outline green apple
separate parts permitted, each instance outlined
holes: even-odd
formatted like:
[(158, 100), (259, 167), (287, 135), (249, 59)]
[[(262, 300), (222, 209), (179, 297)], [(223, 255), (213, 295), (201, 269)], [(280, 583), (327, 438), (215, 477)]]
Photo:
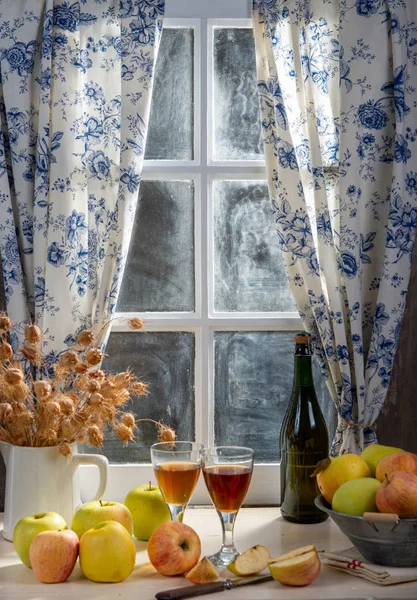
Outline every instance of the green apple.
[(96, 525), (84, 533), (80, 541), (79, 556), (81, 569), (84, 575), (89, 579), (96, 582), (116, 583), (125, 580), (131, 573), (135, 565), (136, 553), (136, 548), (131, 536), (123, 525), (116, 521), (106, 521)]
[(88, 502), (82, 505), (76, 512), (73, 518), (71, 529), (77, 534), (80, 540), (85, 532), (97, 524), (106, 521), (116, 521), (122, 524), (131, 536), (133, 532), (133, 526), (132, 517), (128, 509), (124, 504), (117, 502), (106, 502), (101, 500)]
[(33, 539), (41, 532), (51, 530), (61, 530), (68, 529), (67, 525), (62, 516), (55, 512), (44, 512), (31, 515), (21, 519), (16, 525), (13, 532), (13, 541), (16, 552), (21, 560), (27, 567), (31, 567), (29, 555), (29, 549)]
[(332, 508), (334, 511), (356, 516), (362, 516), (364, 512), (377, 512), (376, 499), (377, 490), (381, 484), (377, 479), (369, 477), (350, 480), (341, 485), (335, 493), (332, 502)]
[(366, 461), (371, 472), (371, 477), (375, 477), (376, 469), (378, 463), (385, 455), (398, 452), (403, 452), (403, 450), (398, 448), (386, 446), (378, 444), (371, 444), (364, 449), (360, 456)]
[(149, 484), (141, 485), (131, 490), (127, 495), (124, 502), (127, 507), (131, 512), (133, 520), (133, 531), (134, 535), (137, 539), (147, 541), (158, 526), (164, 523), (171, 521), (171, 515), (158, 486), (152, 486), (150, 482)]

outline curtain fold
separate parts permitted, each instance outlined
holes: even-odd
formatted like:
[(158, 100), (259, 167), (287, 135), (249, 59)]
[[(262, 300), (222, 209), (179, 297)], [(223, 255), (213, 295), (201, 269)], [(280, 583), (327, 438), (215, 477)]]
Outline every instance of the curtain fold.
[(260, 108), (268, 184), (276, 227), (284, 257), (290, 287), (306, 329), (312, 332), (316, 353), (338, 412), (338, 425), (331, 453), (359, 452), (367, 445), (376, 441), (375, 423), (385, 400), (399, 338), (408, 286), (417, 219), (417, 104), (415, 100), (415, 85), (417, 81), (417, 4), (410, 0), (342, 0), (338, 2), (323, 0), (253, 0), (253, 15)]
[(45, 333), (44, 342), (46, 359), (51, 362), (73, 342), (79, 330), (105, 324), (114, 313), (128, 250), (138, 196), (149, 116), (154, 70), (162, 29), (165, 0), (68, 0), (0, 0), (0, 112), (1, 126), (0, 149), (0, 247), (8, 314), (18, 325), (12, 341), (16, 351), (27, 320), (35, 320)]

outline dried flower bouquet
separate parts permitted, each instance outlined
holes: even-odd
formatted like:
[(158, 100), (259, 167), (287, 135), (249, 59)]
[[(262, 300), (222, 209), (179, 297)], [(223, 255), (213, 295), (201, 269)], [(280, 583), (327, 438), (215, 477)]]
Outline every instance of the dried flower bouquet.
[[(109, 321), (96, 336), (92, 330), (80, 331), (75, 344), (67, 351), (61, 354), (53, 368), (46, 368), (42, 348), (42, 332), (36, 324), (27, 325), (25, 331), (25, 343), (19, 352), (30, 368), (26, 368), (21, 359), (14, 357), (12, 348), (8, 341), (8, 336), (13, 325), (6, 314), (0, 314), (0, 440), (14, 445), (34, 447), (58, 446), (62, 455), (71, 454), (71, 444), (75, 442), (87, 443), (97, 447), (103, 444), (105, 425), (110, 426), (124, 443), (134, 439), (134, 430), (138, 421), (149, 420), (155, 423), (161, 441), (175, 441), (175, 433), (171, 428), (150, 419), (136, 419), (134, 413), (125, 411), (127, 402), (135, 396), (147, 395), (148, 386), (128, 370), (117, 374), (107, 374), (100, 367), (104, 354), (97, 345)], [(143, 323), (139, 318), (128, 319), (129, 327), (136, 330), (143, 330)]]

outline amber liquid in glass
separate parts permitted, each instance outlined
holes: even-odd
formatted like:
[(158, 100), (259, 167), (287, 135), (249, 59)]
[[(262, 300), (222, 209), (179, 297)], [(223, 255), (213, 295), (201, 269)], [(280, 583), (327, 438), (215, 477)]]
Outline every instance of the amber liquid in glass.
[(173, 461), (159, 464), (155, 469), (156, 478), (166, 503), (174, 505), (182, 505), (187, 504), (195, 488), (200, 472), (200, 464), (196, 463), (180, 461)]
[(213, 465), (205, 467), (203, 471), (203, 475), (211, 498), (217, 510), (224, 512), (236, 512), (242, 504), (247, 492), (250, 483), (252, 472), (249, 468), (242, 465)]

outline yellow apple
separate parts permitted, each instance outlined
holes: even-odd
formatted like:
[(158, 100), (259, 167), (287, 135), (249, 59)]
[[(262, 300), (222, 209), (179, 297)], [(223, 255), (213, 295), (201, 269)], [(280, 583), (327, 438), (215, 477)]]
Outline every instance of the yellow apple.
[(62, 516), (55, 512), (46, 512), (30, 515), (21, 519), (16, 525), (13, 532), (13, 543), (16, 551), (20, 559), (27, 567), (31, 567), (29, 551), (32, 540), (41, 532), (49, 530), (62, 530), (67, 529), (67, 525)]
[(230, 571), (239, 576), (246, 576), (255, 574), (266, 568), (271, 557), (268, 549), (261, 545), (257, 545), (251, 548), (250, 548), (238, 556), (233, 563), (229, 564), (227, 567)]
[(182, 575), (191, 570), (197, 563), (199, 559), (201, 551), (201, 544), (198, 534), (189, 526), (179, 522), (171, 522), (160, 525), (151, 536), (148, 543), (148, 553), (150, 561), (157, 571), (163, 575), (169, 576)]
[(365, 460), (355, 454), (344, 454), (334, 458), (325, 460), (318, 464), (316, 468), (320, 469), (320, 464), (323, 468), (317, 474), (317, 482), (319, 489), (326, 501), (330, 504), (337, 489), (345, 482), (357, 478), (370, 477), (370, 470)]
[(312, 544), (289, 552), (278, 557), (271, 559), (268, 563), (269, 569), (272, 576), (275, 580), (285, 585), (296, 586), (304, 586), (310, 584), (319, 574), (321, 568), (321, 564), (316, 549)]
[(99, 500), (88, 502), (82, 505), (76, 512), (73, 518), (71, 528), (77, 534), (80, 540), (84, 533), (98, 523), (111, 520), (121, 523), (132, 536), (133, 526), (132, 517), (129, 510), (124, 504), (117, 502), (108, 502)]
[(186, 578), (196, 584), (203, 584), (216, 581), (220, 577), (215, 567), (208, 557), (204, 557), (186, 574)]
[(131, 536), (123, 525), (116, 521), (106, 521), (96, 525), (84, 533), (80, 541), (79, 557), (82, 571), (87, 578), (96, 582), (116, 583), (125, 580), (131, 573), (135, 565), (136, 553), (135, 545)]
[(372, 477), (375, 477), (376, 468), (379, 462), (384, 456), (388, 454), (402, 452), (400, 448), (386, 446), (379, 444), (371, 444), (364, 449), (360, 456), (366, 461), (370, 470)]
[(34, 539), (30, 546), (29, 555), (32, 568), (34, 573), (38, 580), (44, 583), (58, 583), (66, 581), (72, 572), (78, 556), (79, 548), (79, 540), (74, 531), (66, 529), (58, 531), (50, 530), (39, 533)]
[(348, 481), (341, 485), (335, 493), (332, 502), (332, 509), (337, 512), (357, 516), (362, 516), (364, 512), (377, 512), (376, 497), (377, 491), (381, 483), (375, 478), (368, 477), (366, 478), (359, 478)]
[(171, 521), (171, 515), (158, 486), (152, 486), (150, 483), (145, 485), (141, 485), (131, 490), (126, 497), (124, 503), (131, 513), (133, 520), (133, 531), (134, 535), (137, 539), (147, 541), (158, 526)]

